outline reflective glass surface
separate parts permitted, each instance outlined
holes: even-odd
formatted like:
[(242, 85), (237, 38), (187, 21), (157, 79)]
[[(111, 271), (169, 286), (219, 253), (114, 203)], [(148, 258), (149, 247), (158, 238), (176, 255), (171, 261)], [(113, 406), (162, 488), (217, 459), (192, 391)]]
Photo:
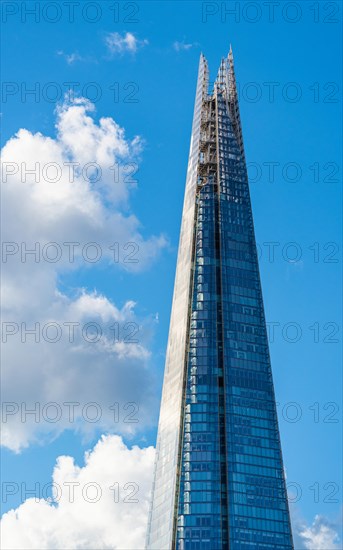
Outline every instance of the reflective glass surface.
[(147, 548), (189, 550), (292, 550), (293, 547), (285, 483), (260, 280), (242, 136), (232, 57), (222, 63), (213, 92), (207, 94), (208, 76), (206, 62), (202, 56), (200, 63), (190, 156), (169, 338), (159, 427), (153, 496), (148, 529)]
[(183, 390), (185, 379), (185, 351), (187, 344), (190, 292), (190, 276), (192, 261), (192, 249), (194, 232), (195, 193), (199, 153), (200, 121), (203, 97), (207, 89), (207, 64), (202, 55), (200, 60), (191, 141), (181, 228), (170, 325), (158, 433), (156, 449), (156, 458), (153, 490), (152, 505), (150, 510), (147, 537), (147, 548), (159, 550), (172, 548), (176, 521), (176, 489), (178, 482), (180, 455), (180, 433), (183, 411)]

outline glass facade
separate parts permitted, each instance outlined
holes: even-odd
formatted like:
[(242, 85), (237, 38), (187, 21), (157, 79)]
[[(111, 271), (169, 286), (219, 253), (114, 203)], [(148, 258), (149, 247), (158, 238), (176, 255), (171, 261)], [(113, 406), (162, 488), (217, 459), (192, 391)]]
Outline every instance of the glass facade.
[(164, 550), (292, 550), (293, 546), (283, 467), (253, 223), (232, 56), (231, 51), (228, 58), (222, 61), (213, 90), (209, 93), (207, 61), (201, 55), (183, 214), (159, 425), (152, 501), (147, 536), (147, 549)]

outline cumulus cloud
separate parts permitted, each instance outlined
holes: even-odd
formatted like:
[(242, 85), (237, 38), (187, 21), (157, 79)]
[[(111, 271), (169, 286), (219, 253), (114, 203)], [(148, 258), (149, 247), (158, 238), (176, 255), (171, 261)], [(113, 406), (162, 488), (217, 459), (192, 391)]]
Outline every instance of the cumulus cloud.
[(148, 44), (148, 39), (140, 40), (132, 33), (128, 32), (121, 34), (117, 32), (106, 34), (105, 41), (108, 49), (111, 54), (122, 54), (126, 52), (132, 53), (136, 53), (138, 49)]
[(2, 549), (7, 550), (22, 548), (35, 550), (48, 549), (54, 550), (63, 549), (117, 549), (138, 550), (144, 548), (154, 456), (154, 447), (140, 448), (136, 446), (129, 449), (118, 436), (103, 436), (94, 448), (85, 455), (85, 466), (77, 466), (71, 456), (59, 456), (53, 474), (53, 500), (29, 498), (16, 509), (4, 514), (1, 523)]
[[(291, 503), (290, 507), (291, 519), (293, 530), (294, 549), (299, 550), (340, 550), (342, 546), (340, 536), (339, 534), (342, 528), (341, 521), (335, 521), (321, 514), (316, 514), (311, 524), (303, 518), (301, 512), (295, 503)], [(289, 494), (290, 498), (294, 498), (294, 495)]]
[[(121, 306), (91, 288), (63, 288), (63, 276), (76, 270), (87, 273), (96, 267), (109, 270), (109, 277), (115, 268), (128, 272), (136, 272), (149, 266), (165, 245), (163, 236), (142, 237), (139, 219), (130, 211), (129, 194), (137, 184), (132, 175), (132, 166), (137, 170), (141, 144), (139, 137), (127, 140), (123, 129), (111, 118), (101, 118), (98, 124), (94, 119), (94, 106), (86, 99), (74, 98), (58, 108), (55, 138), (21, 129), (4, 147), (2, 152), (3, 258), (3, 340), (2, 397), (7, 404), (3, 443), (17, 452), (46, 433), (52, 438), (66, 428), (83, 430), (121, 428), (127, 432), (143, 427), (150, 416), (149, 411), (153, 405), (153, 377), (149, 365), (151, 336), (154, 322), (148, 314), (144, 320), (137, 317), (131, 297), (118, 296)], [(123, 407), (129, 402), (136, 402), (140, 408), (138, 424), (129, 426), (119, 422), (113, 427), (113, 412), (109, 407), (118, 402)], [(96, 402), (102, 410), (101, 418), (94, 424), (84, 418), (81, 407), (90, 402)], [(63, 412), (62, 417), (56, 421), (42, 420), (42, 409), (48, 402), (56, 402)], [(39, 423), (34, 415), (21, 416), (21, 402), (28, 408), (39, 408)], [(63, 402), (78, 402), (71, 425)], [(35, 335), (25, 334), (27, 330), (35, 329)]]
[(151, 424), (151, 412), (156, 406), (155, 380), (150, 367), (150, 355), (149, 346), (155, 322), (152, 318), (139, 319), (134, 312), (134, 302), (127, 302), (120, 310), (104, 296), (83, 291), (79, 296), (72, 299), (57, 293), (51, 304), (45, 306), (44, 311), (30, 312), (28, 306), (24, 311), (25, 318), (12, 314), (11, 321), (3, 321), (3, 364), (2, 444), (16, 452), (34, 442), (43, 442), (55, 437), (65, 429), (72, 429), (79, 432), (86, 438), (101, 430), (119, 431), (131, 435)]
[(166, 241), (160, 238), (153, 238), (145, 242), (140, 233), (140, 223), (132, 213), (126, 213), (130, 191), (138, 185), (134, 174), (138, 171), (138, 160), (142, 142), (138, 136), (130, 141), (126, 139), (124, 130), (111, 118), (102, 117), (97, 125), (94, 119), (94, 105), (87, 100), (77, 98), (64, 104), (57, 110), (56, 139), (22, 129), (7, 142), (2, 151), (2, 187), (6, 208), (3, 213), (6, 219), (4, 240), (25, 236), (26, 240), (31, 239), (55, 238), (68, 240), (72, 237), (82, 241), (88, 239), (110, 243), (116, 237), (131, 238), (145, 249), (138, 267), (150, 260)]
[(321, 515), (316, 515), (313, 521), (310, 525), (303, 521), (298, 521), (295, 523), (294, 534), (294, 545), (297, 550), (339, 550), (342, 548), (337, 526), (331, 522), (325, 517)]

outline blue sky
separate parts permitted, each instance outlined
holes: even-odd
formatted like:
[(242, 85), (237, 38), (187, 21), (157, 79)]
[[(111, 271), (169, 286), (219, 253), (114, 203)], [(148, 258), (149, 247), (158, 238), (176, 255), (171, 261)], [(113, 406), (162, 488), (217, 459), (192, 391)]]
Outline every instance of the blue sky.
[[(141, 242), (138, 269), (105, 261), (93, 265), (81, 263), (78, 269), (58, 265), (50, 276), (71, 307), (82, 289), (90, 296), (95, 291), (121, 310), (129, 300), (134, 302), (134, 321), (144, 328), (141, 333), (148, 388), (137, 388), (125, 393), (125, 400), (139, 400), (145, 412), (133, 435), (112, 425), (96, 425), (92, 432), (62, 428), (59, 433), (30, 435), (28, 445), (17, 453), (6, 447), (3, 452), (3, 479), (28, 485), (49, 483), (58, 455), (71, 455), (82, 466), (84, 451), (93, 447), (103, 433), (121, 433), (128, 447), (154, 445), (165, 354), (199, 55), (202, 50), (208, 60), (213, 81), (220, 61), (232, 44), (240, 93), (240, 105), (257, 240), (261, 251), (260, 265), (267, 321), (275, 324), (275, 337), (270, 346), (287, 480), (301, 488), (302, 495), (297, 504), (297, 517), (310, 526), (318, 514), (337, 526), (342, 495), (341, 460), (341, 369), (339, 360), (342, 340), (341, 305), (341, 80), (341, 3), (331, 3), (279, 2), (272, 17), (267, 3), (241, 2), (143, 2), (115, 3), (115, 13), (109, 1), (75, 5), (74, 21), (65, 4), (58, 11), (48, 2), (38, 4), (36, 16), (28, 14), (19, 4), (3, 2), (3, 146), (21, 128), (56, 139), (56, 108), (74, 81), (76, 97), (85, 96), (96, 105), (91, 116), (97, 125), (102, 117), (110, 117), (125, 130), (125, 141), (141, 136), (140, 152), (127, 153), (125, 161), (137, 164), (136, 185), (128, 187), (126, 200), (103, 198), (103, 207), (139, 219), (137, 233)], [(28, 265), (18, 264), (24, 271), (22, 293), (28, 292), (22, 319), (40, 319), (38, 311), (24, 313), (33, 285)], [(32, 224), (33, 234), (36, 220), (21, 214), (21, 198), (16, 205), (11, 197), (9, 210), (19, 224)], [(3, 512), (16, 507), (26, 498), (18, 493), (2, 503)], [(6, 319), (21, 319), (10, 299)], [(45, 384), (39, 399), (44, 404), (52, 394)], [(32, 355), (39, 361), (48, 357), (38, 346)], [(23, 356), (22, 368), (29, 379), (31, 364)], [(122, 399), (120, 385), (113, 390), (114, 402)], [(15, 149), (10, 149), (8, 159), (16, 162)], [(56, 385), (56, 377), (46, 377), (46, 384)], [(226, 8), (235, 6), (235, 13), (225, 15)], [(275, 243), (275, 257), (271, 257), (271, 242)], [(113, 233), (107, 239), (113, 243), (117, 236)], [(159, 244), (151, 242), (152, 236), (160, 239)], [(58, 370), (63, 378), (64, 364)], [(36, 95), (26, 93), (34, 87)], [(35, 4), (26, 2), (27, 10)], [(297, 413), (299, 421), (291, 421)]]

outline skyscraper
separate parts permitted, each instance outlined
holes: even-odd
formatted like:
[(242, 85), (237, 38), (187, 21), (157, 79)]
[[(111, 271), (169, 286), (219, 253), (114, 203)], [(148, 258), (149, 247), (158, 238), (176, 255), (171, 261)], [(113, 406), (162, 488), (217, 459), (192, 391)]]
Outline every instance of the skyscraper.
[(228, 58), (222, 60), (213, 89), (209, 91), (209, 73), (206, 59), (201, 55), (200, 60), (178, 256), (158, 432), (153, 492), (147, 536), (147, 548), (158, 550), (292, 550), (293, 546), (268, 345), (244, 150), (232, 53), (231, 49)]

